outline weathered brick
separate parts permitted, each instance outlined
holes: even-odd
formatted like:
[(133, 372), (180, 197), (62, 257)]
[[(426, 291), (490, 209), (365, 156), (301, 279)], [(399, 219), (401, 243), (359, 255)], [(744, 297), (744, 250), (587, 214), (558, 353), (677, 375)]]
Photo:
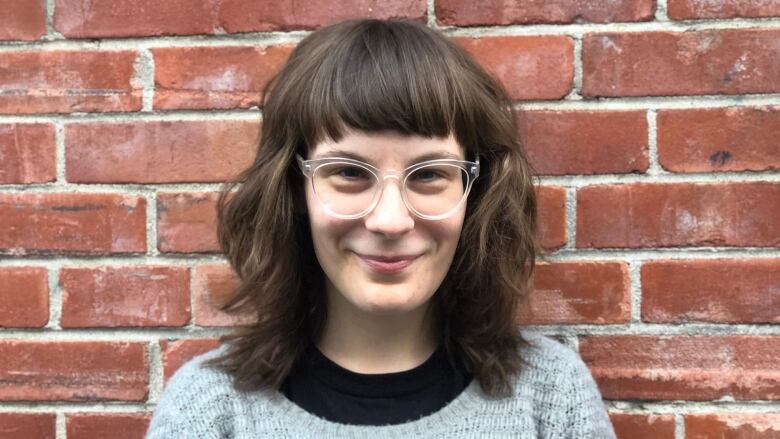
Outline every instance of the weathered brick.
[(105, 400), (144, 401), (148, 393), (148, 362), (145, 343), (114, 342), (1, 340), (0, 348), (0, 400), (13, 401), (100, 401)]
[(649, 414), (619, 413), (611, 412), (610, 416), (617, 438), (646, 439), (675, 439), (675, 418), (673, 414)]
[(83, 254), (132, 253), (146, 251), (146, 202), (143, 197), (127, 195), (80, 193), (0, 193), (0, 242), (0, 254), (52, 254), (56, 253)]
[(250, 324), (254, 318), (251, 314), (235, 315), (220, 311), (219, 307), (232, 297), (238, 285), (238, 279), (234, 271), (226, 264), (201, 264), (194, 268), (193, 282), (194, 320), (198, 326), (232, 326)]
[(544, 23), (596, 23), (619, 22), (648, 21), (654, 19), (655, 0), (619, 0), (610, 2), (609, 4), (579, 0), (553, 0), (541, 2), (490, 0), (477, 2), (465, 0), (440, 0), (434, 4), (438, 23), (455, 26), (497, 25)]
[(266, 85), (285, 63), (294, 46), (290, 45), (270, 46), (192, 47), (158, 48), (152, 50), (155, 62), (155, 84), (154, 107), (161, 109), (247, 108), (260, 105), (261, 94)]
[(776, 17), (780, 16), (780, 3), (776, 1), (746, 0), (707, 0), (703, 1), (699, 0), (668, 0), (667, 12), (669, 17), (676, 20), (718, 18), (742, 18), (765, 17)]
[(722, 29), (680, 32), (642, 32), (586, 34), (582, 42), (583, 76), (582, 94), (586, 96), (645, 96), (774, 93), (780, 92), (780, 65), (777, 61), (777, 43), (780, 39), (780, 30), (770, 29)]
[(780, 259), (753, 259), (747, 260), (721, 259), (717, 260), (681, 260), (655, 261), (644, 263), (641, 270), (643, 295), (642, 306), (642, 319), (647, 322), (660, 323), (699, 321), (726, 323), (780, 323)]
[(45, 0), (0, 0), (0, 11), (2, 11), (2, 15), (0, 15), (0, 40), (37, 40), (46, 34), (46, 21)]
[(56, 415), (53, 413), (0, 413), (0, 436), (4, 439), (56, 439)]
[(94, 327), (163, 326), (182, 326), (190, 320), (189, 293), (189, 271), (187, 267), (135, 266), (86, 268), (65, 267), (60, 270), (60, 284), (62, 291), (62, 313), (61, 324), (63, 328)]
[(659, 110), (657, 118), (657, 137), (659, 162), (665, 169), (675, 172), (752, 171), (780, 170), (780, 147), (778, 143), (778, 133), (780, 133), (780, 107), (767, 106), (765, 107), (738, 107), (670, 110)]
[(184, 339), (180, 340), (161, 340), (160, 345), (163, 356), (163, 375), (166, 383), (179, 368), (192, 358), (216, 348), (221, 345), (219, 339)]
[(537, 264), (534, 271), (534, 287), (527, 300), (520, 305), (518, 311), (519, 321), (523, 324), (568, 324), (591, 323), (595, 324), (616, 323), (629, 323), (631, 310), (630, 295), (630, 279), (627, 264), (616, 262), (559, 262)]
[(89, 439), (100, 438), (123, 439), (143, 439), (151, 419), (151, 414), (147, 412), (140, 413), (79, 413), (67, 414), (66, 421), (67, 439)]
[(86, 112), (105, 111), (137, 111), (141, 109), (142, 85), (134, 79), (134, 63), (139, 53), (130, 50), (116, 51), (68, 51), (0, 52), (0, 113), (12, 114)]
[(79, 123), (68, 124), (65, 128), (66, 162), (67, 181), (83, 183), (163, 183), (186, 182), (220, 182), (231, 179), (250, 164), (256, 153), (260, 127), (260, 122), (247, 120), (205, 120), (201, 121), (151, 121), (129, 122)]
[(737, 439), (775, 439), (780, 437), (780, 413), (724, 413), (689, 413), (684, 415), (685, 435), (686, 439), (708, 439), (712, 438)]
[(605, 399), (678, 400), (714, 400), (728, 396), (738, 400), (780, 400), (780, 370), (776, 367), (780, 360), (780, 336), (703, 336), (610, 335), (580, 337), (579, 346), (580, 355), (589, 367)]
[(158, 237), (158, 247), (161, 252), (178, 252), (183, 253), (206, 252), (219, 252), (220, 248), (216, 237), (217, 218), (216, 203), (219, 193), (160, 193), (157, 198), (158, 221), (157, 225)]
[(577, 247), (622, 247), (723, 246), (754, 246), (763, 247), (780, 246), (780, 219), (777, 214), (780, 210), (780, 184), (761, 182), (754, 183), (658, 184), (596, 185), (584, 187), (578, 190), (577, 212)]
[(402, 18), (415, 19), (424, 22), (427, 18), (427, 0), (398, 0), (390, 2), (380, 2), (361, 0), (324, 0), (301, 5), (292, 0), (284, 0), (273, 2), (265, 2), (260, 7), (255, 0), (221, 0), (219, 7), (219, 24), (228, 32), (260, 32), (318, 28), (347, 19), (368, 17), (381, 19)]
[(531, 163), (537, 175), (594, 174), (645, 172), (649, 166), (648, 149), (647, 119), (644, 111), (529, 111), (518, 111), (518, 123), (521, 137)]
[(55, 0), (54, 28), (68, 38), (121, 37), (167, 35), (213, 34), (216, 27), (218, 0), (167, 0), (163, 2), (152, 0), (91, 0), (87, 2), (79, 0)]
[(548, 249), (555, 249), (564, 246), (567, 240), (566, 219), (566, 189), (561, 187), (542, 186), (538, 186), (536, 190), (538, 210), (537, 208), (537, 215), (540, 243), (543, 248)]
[(47, 269), (42, 267), (0, 267), (0, 318), (0, 327), (44, 327), (49, 319), (49, 294)]
[(495, 37), (469, 38), (457, 38), (453, 40), (467, 50), (482, 66), (503, 83), (511, 98), (527, 100), (534, 99), (559, 99), (565, 97), (571, 90), (573, 83), (573, 41), (567, 36), (497, 36)]
[(41, 183), (54, 181), (56, 176), (55, 130), (53, 124), (35, 123), (11, 123), (7, 124), (0, 124), (0, 184), (18, 184)]

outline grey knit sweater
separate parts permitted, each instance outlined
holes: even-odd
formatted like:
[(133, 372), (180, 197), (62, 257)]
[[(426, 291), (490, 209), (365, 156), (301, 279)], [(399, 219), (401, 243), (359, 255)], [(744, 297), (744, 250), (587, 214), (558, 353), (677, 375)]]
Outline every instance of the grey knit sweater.
[(413, 421), (395, 425), (373, 426), (347, 425), (329, 421), (307, 412), (277, 392), (264, 391), (245, 393), (234, 390), (227, 374), (201, 366), (202, 361), (220, 353), (220, 348), (194, 358), (177, 371), (168, 383), (155, 412), (145, 439), (176, 438), (408, 438), (418, 437), (450, 439), (463, 438), (616, 438), (598, 389), (589, 371), (578, 354), (553, 339), (523, 330), (523, 335), (533, 344), (521, 353), (531, 363), (515, 378), (515, 397), (503, 399), (490, 399), (482, 392), (476, 379), (450, 403), (436, 412)]

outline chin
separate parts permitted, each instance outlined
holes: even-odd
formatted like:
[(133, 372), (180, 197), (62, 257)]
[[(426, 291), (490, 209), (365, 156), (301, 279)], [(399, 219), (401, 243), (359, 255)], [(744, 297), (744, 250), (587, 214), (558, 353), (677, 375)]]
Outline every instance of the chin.
[(392, 313), (400, 313), (412, 311), (424, 305), (424, 301), (420, 301), (410, 290), (411, 286), (404, 283), (391, 286), (375, 285), (367, 286), (358, 294), (362, 295), (360, 307), (366, 311), (379, 313), (383, 312)]

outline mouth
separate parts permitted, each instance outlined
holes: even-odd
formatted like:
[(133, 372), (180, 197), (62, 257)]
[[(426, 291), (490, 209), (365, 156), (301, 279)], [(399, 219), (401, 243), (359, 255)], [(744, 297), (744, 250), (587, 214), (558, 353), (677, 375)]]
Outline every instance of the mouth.
[(356, 253), (360, 260), (371, 270), (378, 273), (387, 274), (400, 273), (415, 262), (421, 255), (413, 255), (392, 257), (382, 256), (371, 256), (358, 254)]

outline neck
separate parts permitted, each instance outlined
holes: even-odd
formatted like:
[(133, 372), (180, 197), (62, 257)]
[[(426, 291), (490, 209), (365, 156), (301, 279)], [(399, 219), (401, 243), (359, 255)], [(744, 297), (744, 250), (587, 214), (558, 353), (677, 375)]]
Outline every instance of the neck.
[(431, 302), (415, 310), (393, 313), (371, 313), (356, 308), (331, 288), (327, 288), (328, 292), (328, 315), (323, 334), (317, 345), (320, 351), (331, 360), (346, 369), (357, 373), (372, 374), (400, 372), (414, 368), (426, 361), (435, 350), (438, 342), (432, 314), (427, 312)]

